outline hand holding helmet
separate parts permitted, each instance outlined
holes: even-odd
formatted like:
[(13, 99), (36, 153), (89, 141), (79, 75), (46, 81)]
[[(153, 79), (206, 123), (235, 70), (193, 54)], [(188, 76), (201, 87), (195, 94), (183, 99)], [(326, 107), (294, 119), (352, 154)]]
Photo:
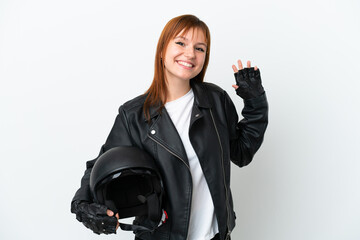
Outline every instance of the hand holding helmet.
[(118, 220), (118, 213), (115, 217), (113, 212), (106, 207), (106, 206), (95, 203), (91, 203), (78, 201), (74, 201), (71, 205), (71, 212), (76, 214), (76, 219), (84, 224), (87, 228), (91, 229), (94, 233), (99, 234), (103, 233), (104, 234), (108, 234), (115, 233), (119, 225)]

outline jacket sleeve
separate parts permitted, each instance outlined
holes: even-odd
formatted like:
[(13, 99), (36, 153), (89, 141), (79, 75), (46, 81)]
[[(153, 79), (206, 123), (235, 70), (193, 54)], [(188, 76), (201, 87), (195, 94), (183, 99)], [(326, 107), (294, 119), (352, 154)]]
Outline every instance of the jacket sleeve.
[(227, 93), (225, 91), (225, 106), (229, 130), (230, 140), (230, 158), (232, 162), (240, 167), (248, 165), (252, 160), (254, 155), (261, 145), (263, 141), (264, 135), (268, 122), (268, 105), (266, 95), (265, 93), (256, 98), (244, 100), (244, 107), (242, 111), (243, 119), (238, 122), (238, 116), (234, 105)]
[(117, 146), (133, 146), (132, 142), (128, 124), (125, 111), (124, 112), (123, 106), (121, 106), (118, 113), (113, 126), (109, 134), (105, 143), (101, 148), (98, 157), (92, 160), (86, 162), (86, 169), (84, 175), (81, 180), (81, 187), (78, 189), (73, 198), (72, 201), (82, 201), (93, 202), (93, 199), (90, 190), (89, 184), (90, 176), (92, 168), (99, 156), (100, 156), (105, 152), (110, 149)]

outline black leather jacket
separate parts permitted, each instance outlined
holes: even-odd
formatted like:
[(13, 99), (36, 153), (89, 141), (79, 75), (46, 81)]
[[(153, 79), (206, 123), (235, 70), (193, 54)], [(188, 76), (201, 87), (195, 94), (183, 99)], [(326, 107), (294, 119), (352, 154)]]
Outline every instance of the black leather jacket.
[[(244, 107), (242, 111), (243, 119), (239, 122), (235, 107), (227, 93), (216, 85), (209, 83), (198, 83), (191, 80), (191, 86), (194, 93), (194, 104), (191, 117), (189, 131), (189, 137), (198, 157), (213, 200), (221, 239), (227, 239), (235, 225), (235, 216), (230, 186), (230, 161), (241, 167), (250, 163), (255, 153), (261, 145), (268, 122), (268, 106), (265, 93), (257, 98), (244, 101)], [(160, 115), (155, 107), (150, 109), (151, 122), (147, 122), (144, 117), (143, 108), (145, 96), (140, 96), (127, 102), (121, 106), (112, 129), (105, 143), (101, 149), (100, 154), (116, 146), (122, 145), (129, 146), (136, 146), (146, 150), (155, 160), (162, 174), (166, 195), (163, 206), (170, 218), (152, 234), (148, 233), (141, 235), (141, 239), (172, 240), (185, 240), (187, 236), (192, 195), (192, 180), (187, 156), (180, 138), (165, 108)], [(73, 200), (83, 200), (93, 202), (89, 189), (89, 178), (92, 167), (96, 159), (87, 162), (87, 169), (82, 179), (81, 187), (76, 193)]]

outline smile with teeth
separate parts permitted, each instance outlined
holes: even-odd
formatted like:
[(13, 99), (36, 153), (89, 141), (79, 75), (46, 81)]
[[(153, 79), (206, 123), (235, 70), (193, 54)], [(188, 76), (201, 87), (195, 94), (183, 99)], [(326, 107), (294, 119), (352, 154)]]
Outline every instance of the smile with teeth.
[(183, 66), (192, 68), (194, 65), (191, 64), (186, 62), (180, 61), (178, 61), (176, 62)]

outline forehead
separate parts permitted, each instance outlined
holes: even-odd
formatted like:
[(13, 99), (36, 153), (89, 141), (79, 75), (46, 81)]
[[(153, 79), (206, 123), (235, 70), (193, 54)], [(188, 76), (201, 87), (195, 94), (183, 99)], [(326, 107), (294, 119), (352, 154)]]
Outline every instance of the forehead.
[(198, 42), (202, 42), (204, 43), (206, 42), (205, 35), (202, 29), (196, 28), (190, 28), (188, 29), (184, 29), (179, 32), (174, 38), (180, 37), (186, 39), (184, 40), (189, 40)]

